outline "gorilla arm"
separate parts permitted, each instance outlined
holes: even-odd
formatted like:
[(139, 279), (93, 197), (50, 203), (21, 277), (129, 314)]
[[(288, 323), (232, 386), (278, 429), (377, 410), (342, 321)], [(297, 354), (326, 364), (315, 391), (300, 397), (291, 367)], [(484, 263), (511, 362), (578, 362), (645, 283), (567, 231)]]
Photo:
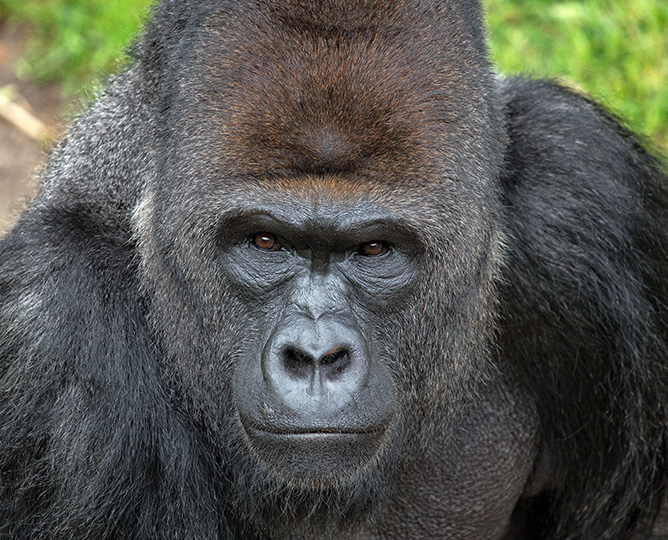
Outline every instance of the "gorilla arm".
[(510, 80), (503, 83), (509, 121), (510, 148), (507, 154), (504, 187), (508, 225), (508, 248), (501, 303), (500, 370), (515, 373), (537, 407), (552, 474), (547, 503), (557, 509), (547, 529), (568, 531), (564, 538), (621, 538), (634, 529), (644, 539), (642, 523), (651, 523), (662, 495), (665, 476), (666, 375), (667, 295), (665, 275), (668, 222), (667, 180), (660, 167), (625, 129), (594, 103), (550, 83)]
[[(137, 536), (160, 537), (151, 527), (167, 523), (172, 538), (217, 536), (224, 521), (203, 518), (212, 512), (188, 516), (166, 501), (176, 493), (187, 498), (194, 481), (182, 477), (173, 484), (156, 481), (167, 469), (189, 471), (198, 449), (188, 447), (188, 439), (172, 421), (157, 373), (157, 363), (136, 278), (137, 271), (129, 223), (142, 175), (152, 166), (146, 143), (153, 124), (135, 99), (136, 71), (119, 77), (92, 110), (82, 116), (50, 160), (40, 193), (14, 229), (0, 243), (0, 508), (0, 532), (13, 538), (60, 537), (96, 538)], [(190, 502), (203, 508), (212, 503), (206, 496), (196, 496)], [(179, 467), (169, 463), (175, 456), (188, 456)], [(154, 516), (139, 524), (136, 515)], [(158, 446), (172, 449), (159, 455)]]

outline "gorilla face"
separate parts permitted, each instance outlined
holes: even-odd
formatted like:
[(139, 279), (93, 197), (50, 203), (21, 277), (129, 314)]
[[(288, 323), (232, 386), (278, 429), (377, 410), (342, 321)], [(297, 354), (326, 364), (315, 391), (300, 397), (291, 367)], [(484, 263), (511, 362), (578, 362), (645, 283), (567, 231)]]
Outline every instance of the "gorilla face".
[(269, 204), (251, 208), (229, 220), (221, 264), (246, 301), (262, 307), (258, 337), (249, 352), (236, 363), (234, 381), (236, 407), (251, 448), (262, 460), (279, 466), (285, 473), (314, 481), (333, 475), (340, 478), (340, 469), (355, 469), (375, 457), (396, 412), (397, 398), (391, 370), (397, 362), (396, 351), (385, 349), (389, 335), (378, 344), (373, 330), (379, 325), (378, 314), (400, 311), (413, 288), (416, 271), (409, 235), (386, 213), (365, 214), (356, 209), (337, 208), (332, 204), (310, 204), (304, 200), (297, 205)]
[(354, 526), (356, 515), (364, 515), (391, 483), (392, 470), (424, 442), (431, 430), (454, 424), (475, 383), (485, 373), (488, 357), (486, 340), (493, 322), (481, 308), (492, 300), (491, 271), (496, 263), (483, 251), (458, 249), (460, 230), (472, 223), (481, 236), (489, 226), (466, 215), (470, 207), (453, 207), (446, 220), (459, 220), (460, 229), (429, 224), (411, 208), (419, 198), (427, 212), (435, 210), (425, 190), (392, 194), (394, 189), (351, 178), (307, 175), (267, 182), (240, 180), (217, 183), (203, 173), (192, 176), (198, 197), (181, 197), (181, 207), (159, 206), (160, 196), (145, 202), (142, 233), (149, 234), (144, 247), (147, 276), (156, 275), (155, 265), (161, 265), (160, 275), (170, 277), (153, 283), (153, 305), (156, 324), (171, 355), (165, 369), (186, 417), (199, 420), (198, 432), (208, 434), (206, 443), (223, 467), (221, 473), (240, 521), (278, 528), (277, 515), (293, 517), (279, 522), (307, 526), (314, 520), (332, 527)]

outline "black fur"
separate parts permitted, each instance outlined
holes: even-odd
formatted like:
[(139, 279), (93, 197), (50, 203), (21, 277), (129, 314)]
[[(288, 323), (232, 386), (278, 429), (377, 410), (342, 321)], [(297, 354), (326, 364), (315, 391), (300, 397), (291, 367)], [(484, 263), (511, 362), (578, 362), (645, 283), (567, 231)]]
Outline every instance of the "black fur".
[[(546, 82), (509, 81), (504, 88), (509, 114), (510, 151), (507, 155), (504, 196), (509, 213), (509, 253), (502, 298), (503, 330), (501, 344), (503, 361), (520, 369), (528, 391), (535, 394), (556, 477), (550, 503), (560, 509), (549, 518), (562, 536), (577, 538), (628, 538), (637, 527), (640, 516), (660, 504), (665, 482), (666, 316), (666, 285), (662, 269), (666, 267), (667, 223), (666, 177), (633, 137), (596, 104)], [(560, 512), (568, 509), (569, 520), (565, 523)]]
[[(488, 64), (479, 2), (366, 0), (282, 1), (164, 0), (134, 50), (136, 61), (75, 124), (50, 159), (40, 192), (15, 228), (0, 243), (0, 538), (259, 538), (433, 538), (489, 540), (659, 539), (668, 537), (668, 521), (662, 515), (668, 466), (666, 462), (668, 299), (668, 183), (659, 163), (613, 118), (591, 101), (549, 82), (496, 78)], [(377, 363), (389, 371), (397, 399), (395, 415), (375, 454), (359, 457), (360, 466), (333, 466), (323, 452), (321, 479), (292, 473), (288, 451), (261, 458), (239, 424), (239, 372), (271, 324), (270, 290), (261, 298), (238, 287), (229, 212), (260, 202), (300, 217), (311, 199), (330, 207), (328, 219), (340, 218), (339, 204), (361, 205), (361, 214), (383, 208), (408, 233), (406, 276), (387, 266), (386, 284), (407, 291), (382, 304), (386, 289), (372, 275), (356, 295)]]

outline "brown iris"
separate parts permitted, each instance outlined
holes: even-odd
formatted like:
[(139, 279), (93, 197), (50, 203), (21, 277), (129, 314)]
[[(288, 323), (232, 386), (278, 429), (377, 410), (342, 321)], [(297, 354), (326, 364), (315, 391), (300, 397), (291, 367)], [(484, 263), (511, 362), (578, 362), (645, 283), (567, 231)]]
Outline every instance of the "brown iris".
[(377, 256), (382, 255), (388, 252), (389, 248), (388, 244), (386, 242), (373, 240), (373, 241), (367, 242), (361, 245), (359, 249), (359, 253), (366, 256)]
[(271, 233), (265, 232), (260, 232), (255, 234), (252, 240), (253, 244), (260, 249), (264, 250), (273, 251), (279, 251), (282, 247), (275, 235)]

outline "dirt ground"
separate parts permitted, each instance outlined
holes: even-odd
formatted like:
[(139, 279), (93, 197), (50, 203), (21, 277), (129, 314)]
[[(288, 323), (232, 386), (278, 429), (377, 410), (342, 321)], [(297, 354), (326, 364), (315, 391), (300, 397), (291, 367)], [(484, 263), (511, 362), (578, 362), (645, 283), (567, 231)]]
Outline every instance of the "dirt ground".
[[(39, 169), (45, 161), (48, 151), (48, 144), (40, 143), (21, 132), (16, 126), (0, 118), (0, 236), (8, 231), (20, 212), (37, 190)], [(50, 132), (57, 133), (62, 131), (64, 124), (61, 114), (63, 103), (61, 91), (57, 85), (39, 85), (19, 80), (16, 76), (14, 66), (21, 54), (25, 43), (25, 32), (18, 29), (11, 29), (0, 21), (0, 91), (11, 85), (11, 93), (15, 102), (48, 126)]]

